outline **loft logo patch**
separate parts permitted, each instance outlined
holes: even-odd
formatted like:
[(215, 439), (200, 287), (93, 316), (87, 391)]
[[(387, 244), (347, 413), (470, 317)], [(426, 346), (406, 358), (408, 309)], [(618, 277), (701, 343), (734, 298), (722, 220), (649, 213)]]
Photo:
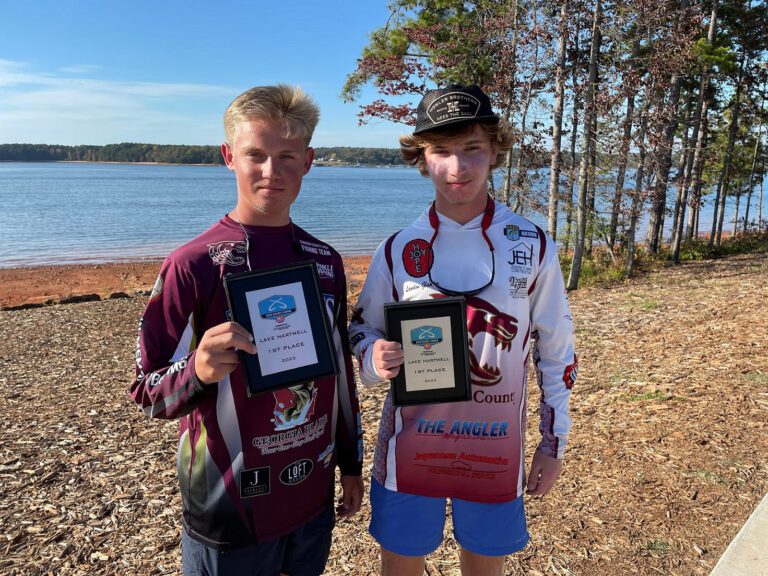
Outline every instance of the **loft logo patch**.
[(240, 471), (240, 494), (241, 498), (249, 498), (257, 496), (265, 495), (270, 493), (270, 466)]
[(280, 474), (280, 481), (285, 485), (293, 486), (301, 483), (309, 476), (313, 468), (313, 464), (311, 460), (307, 459), (303, 459), (290, 464), (283, 469)]
[(411, 330), (410, 335), (412, 344), (423, 347), (425, 350), (429, 350), (435, 344), (442, 342), (443, 338), (442, 329), (438, 327), (425, 325)]
[(274, 295), (258, 302), (259, 312), (262, 318), (269, 319), (275, 319), (277, 323), (284, 323), (285, 317), (297, 311), (294, 297), (287, 295)]
[(415, 239), (408, 242), (404, 247), (402, 257), (404, 266), (409, 275), (416, 278), (425, 276), (428, 272), (432, 257), (431, 251), (428, 242), (423, 239)]

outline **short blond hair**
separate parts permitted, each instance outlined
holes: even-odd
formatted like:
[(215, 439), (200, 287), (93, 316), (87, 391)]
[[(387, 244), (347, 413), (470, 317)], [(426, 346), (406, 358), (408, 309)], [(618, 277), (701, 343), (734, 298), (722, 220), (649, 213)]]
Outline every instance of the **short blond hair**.
[(250, 89), (235, 98), (225, 111), (224, 118), (224, 126), (227, 142), (233, 146), (238, 124), (244, 121), (259, 120), (271, 120), (280, 122), (284, 130), (284, 136), (288, 138), (300, 137), (308, 147), (319, 118), (319, 108), (312, 98), (299, 87), (295, 87), (283, 84), (272, 86), (258, 86)]
[(450, 125), (443, 128), (415, 134), (400, 136), (400, 154), (407, 165), (415, 165), (423, 176), (429, 176), (424, 157), (424, 150), (430, 146), (444, 143), (452, 139), (465, 136), (473, 130), (475, 125), (479, 125), (489, 138), (490, 142), (497, 149), (497, 156), (491, 167), (491, 170), (500, 167), (507, 151), (512, 147), (513, 137), (512, 129), (506, 121), (500, 119), (497, 123), (477, 122)]

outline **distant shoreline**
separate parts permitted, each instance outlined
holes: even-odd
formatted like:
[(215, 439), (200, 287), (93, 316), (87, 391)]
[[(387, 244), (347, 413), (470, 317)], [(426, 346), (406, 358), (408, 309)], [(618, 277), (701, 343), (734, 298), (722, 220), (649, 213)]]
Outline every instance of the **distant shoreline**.
[[(0, 268), (0, 309), (43, 305), (59, 303), (63, 299), (83, 298), (100, 299), (128, 296), (149, 291), (156, 279), (164, 258), (152, 258), (88, 264), (77, 263), (8, 268)], [(342, 256), (350, 289), (356, 294), (362, 284), (372, 256)]]
[[(134, 161), (110, 161), (88, 160), (0, 160), (0, 164), (20, 163), (27, 164), (50, 164), (54, 163), (59, 164), (108, 164), (113, 165), (180, 166), (213, 167), (227, 167), (222, 163), (182, 163), (160, 162)], [(340, 162), (336, 163), (321, 161), (319, 162), (313, 162), (312, 167), (319, 167), (366, 168), (411, 168), (413, 167), (405, 164), (355, 164)]]

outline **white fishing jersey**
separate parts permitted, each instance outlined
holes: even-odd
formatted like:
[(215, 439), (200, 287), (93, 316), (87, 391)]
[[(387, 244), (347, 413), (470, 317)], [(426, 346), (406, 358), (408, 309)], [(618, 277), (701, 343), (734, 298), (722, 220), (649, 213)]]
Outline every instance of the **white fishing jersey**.
[(390, 391), (383, 406), (372, 475), (388, 489), (427, 496), (452, 497), (481, 502), (510, 501), (523, 493), (525, 473), (524, 449), (528, 363), (532, 354), (541, 393), (541, 440), (538, 449), (550, 457), (562, 458), (570, 426), (568, 404), (578, 365), (574, 349), (574, 330), (555, 244), (539, 227), (508, 209), (503, 203), (490, 201), (486, 212), (462, 226), (429, 208), (415, 222), (380, 245), (374, 256), (350, 326), (350, 340), (358, 360), (364, 385), (382, 382), (373, 365), (372, 344), (385, 335), (384, 303), (443, 297), (432, 281), (447, 289), (467, 292), (484, 285), (493, 277), (493, 282), (476, 295), (465, 297), (472, 392), (469, 401), (401, 407), (394, 407)]

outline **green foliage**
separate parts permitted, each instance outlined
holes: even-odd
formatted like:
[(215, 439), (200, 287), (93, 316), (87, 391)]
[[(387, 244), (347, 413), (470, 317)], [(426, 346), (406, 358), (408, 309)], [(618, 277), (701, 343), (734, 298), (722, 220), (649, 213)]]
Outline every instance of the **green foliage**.
[[(720, 247), (709, 246), (707, 239), (696, 239), (684, 242), (681, 247), (681, 261), (697, 261), (708, 260), (729, 255), (768, 252), (768, 231), (760, 234), (752, 233), (723, 239)], [(596, 246), (591, 256), (584, 255), (579, 285), (584, 287), (595, 286), (605, 287), (620, 284), (627, 281), (625, 267), (627, 255), (623, 252), (615, 253), (616, 263), (613, 262), (606, 248)], [(671, 265), (671, 253), (662, 249), (658, 254), (649, 255), (639, 246), (635, 254), (634, 270), (635, 274), (641, 274), (648, 271)], [(571, 268), (572, 253), (560, 254), (561, 268), (564, 278), (567, 278)], [(658, 304), (650, 301), (643, 303), (643, 309), (650, 310), (657, 308)]]
[(669, 553), (670, 549), (670, 544), (664, 541), (655, 539), (648, 542), (646, 546), (647, 551), (652, 555), (658, 557), (665, 556)]
[(626, 395), (623, 399), (631, 402), (644, 401), (660, 401), (665, 402), (674, 398), (674, 396), (670, 394), (658, 390), (651, 392), (647, 392), (642, 394)]
[(713, 258), (716, 254), (716, 248), (708, 246), (707, 240), (697, 239), (685, 240), (681, 245), (680, 252), (680, 261), (699, 261)]
[(768, 374), (761, 372), (749, 372), (742, 375), (742, 378), (747, 384), (757, 386), (768, 386)]
[[(101, 146), (69, 146), (22, 144), (0, 144), (0, 161), (21, 162), (76, 161), (95, 162), (136, 162), (178, 164), (223, 164), (219, 147), (214, 146), (161, 145), (128, 143)], [(315, 148), (315, 158), (327, 158), (343, 164), (386, 165), (401, 165), (403, 162), (398, 148), (369, 148), (336, 147), (332, 148)]]
[(0, 144), (0, 161), (24, 162), (29, 161), (74, 161), (97, 162), (139, 162), (185, 164), (224, 164), (218, 146), (162, 145), (131, 143), (122, 143), (103, 146), (86, 145), (80, 146), (69, 146), (26, 144)]

